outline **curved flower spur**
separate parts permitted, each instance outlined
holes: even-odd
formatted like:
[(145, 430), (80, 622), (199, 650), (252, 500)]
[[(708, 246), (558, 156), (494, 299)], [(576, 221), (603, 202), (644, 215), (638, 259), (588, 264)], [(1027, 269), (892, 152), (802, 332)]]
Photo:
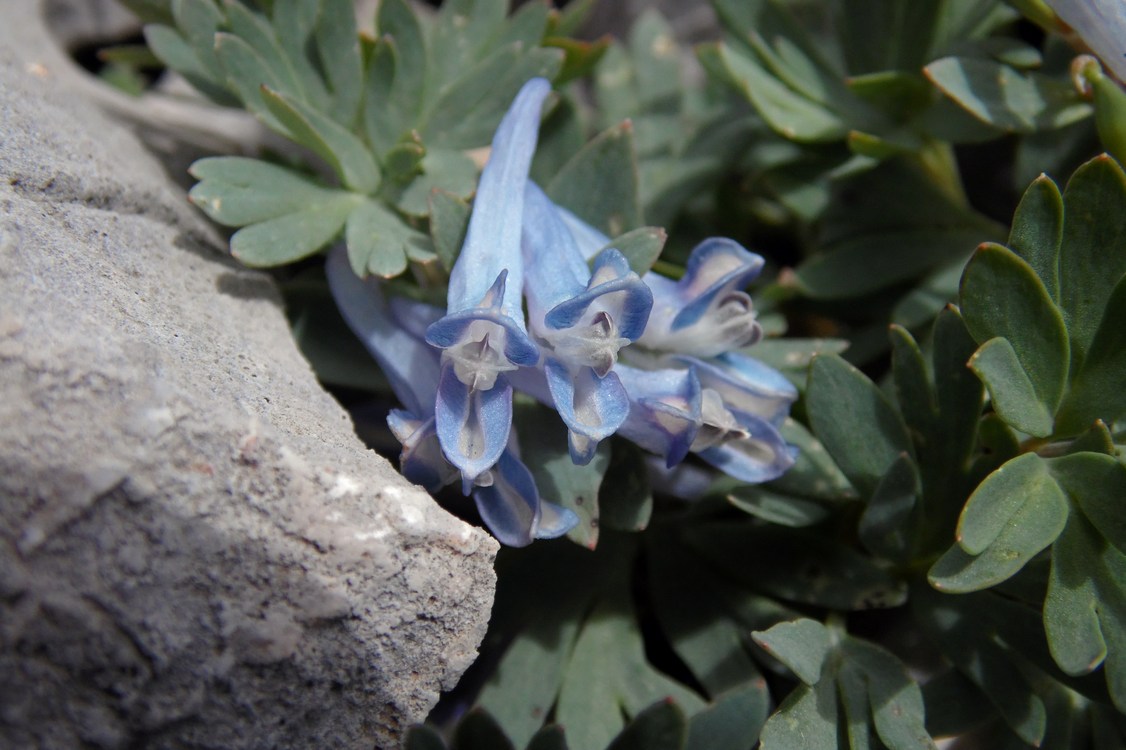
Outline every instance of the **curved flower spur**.
[[(361, 280), (352, 272), (344, 246), (338, 246), (330, 252), (325, 267), (332, 294), (342, 315), (382, 369), (405, 410), (392, 410), (388, 417), (389, 426), (401, 444), (400, 467), (404, 477), (433, 493), (456, 480), (461, 472), (447, 460), (439, 443), (434, 410), (441, 368), (440, 353), (411, 332), (411, 327), (396, 315), (396, 305), (386, 303), (378, 279)], [(538, 538), (553, 538), (563, 535), (579, 522), (573, 512), (541, 499), (529, 469), (506, 446), (495, 464), (478, 478), (488, 486), (476, 485), (471, 492), (483, 521), (497, 539), (508, 546), (523, 546)], [(428, 307), (414, 302), (404, 315), (414, 320), (436, 317)]]
[[(610, 247), (599, 254), (591, 270), (552, 201), (530, 180), (525, 189), (525, 217), (523, 234), (529, 326), (543, 352), (542, 372), (550, 397), (568, 429), (569, 451), (574, 464), (585, 465), (592, 459), (599, 442), (616, 432), (629, 414), (629, 397), (614, 369), (620, 349), (635, 341), (643, 332), (652, 306), (652, 294), (619, 251)], [(518, 386), (546, 400), (537, 384), (524, 382)]]
[(464, 243), (449, 280), (447, 315), (428, 327), (426, 341), (443, 350), (435, 410), (437, 432), (445, 455), (461, 472), (463, 489), (467, 494), (479, 477), (497, 463), (508, 441), (512, 417), (512, 387), (503, 375), (522, 366), (536, 366), (540, 353), (525, 329), (521, 299), (524, 269), (521, 246), (525, 186), (536, 143), (541, 108), (551, 86), (545, 79), (532, 79), (521, 89), (494, 136), (491, 154), (481, 176)]

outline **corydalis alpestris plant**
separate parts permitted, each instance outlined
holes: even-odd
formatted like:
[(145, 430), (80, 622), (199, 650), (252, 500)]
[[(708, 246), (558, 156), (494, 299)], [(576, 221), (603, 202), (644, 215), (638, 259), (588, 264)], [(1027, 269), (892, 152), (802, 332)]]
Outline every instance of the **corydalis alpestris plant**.
[[(562, 532), (556, 523), (540, 529), (541, 506), (575, 526), (578, 516), (542, 503), (518, 456), (519, 436), (512, 431), (514, 386), (556, 409), (567, 430), (569, 456), (576, 466), (590, 465), (600, 442), (617, 432), (662, 457), (669, 468), (692, 452), (740, 480), (760, 483), (780, 476), (793, 462), (795, 451), (777, 430), (797, 392), (780, 374), (745, 357), (720, 360), (729, 350), (755, 342), (761, 334), (744, 288), (762, 267), (762, 259), (728, 240), (708, 240), (693, 252), (684, 277), (676, 283), (652, 273), (639, 277), (607, 237), (555, 203), (528, 177), (541, 111), (551, 85), (535, 78), (524, 85), (498, 128), (479, 186), (464, 243), (451, 275), (446, 313), (416, 305), (410, 317), (426, 322), (425, 341), (441, 353), (434, 394), (413, 392), (400, 397), (419, 411), (409, 423), (392, 417), (404, 447), (402, 464), (408, 476), (425, 477), (432, 488), (457, 475), (466, 494), (474, 493), (483, 518), (500, 540), (517, 545)], [(328, 266), (334, 296), (346, 319), (380, 361), (403, 335), (353, 281), (342, 279), (339, 260)], [(423, 369), (419, 384), (432, 381), (433, 359), (418, 355), (407, 359)], [(633, 342), (649, 350), (630, 367), (618, 362)], [(435, 435), (441, 451), (417, 449)], [(525, 320), (522, 301), (527, 298), (531, 326)], [(402, 389), (410, 374), (392, 379)], [(502, 485), (522, 492), (495, 492)], [(518, 465), (522, 482), (511, 479)]]

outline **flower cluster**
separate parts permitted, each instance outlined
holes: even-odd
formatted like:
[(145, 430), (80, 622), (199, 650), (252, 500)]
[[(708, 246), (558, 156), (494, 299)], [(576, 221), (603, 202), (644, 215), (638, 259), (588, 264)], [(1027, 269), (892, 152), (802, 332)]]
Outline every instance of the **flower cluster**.
[(354, 276), (342, 247), (330, 253), (326, 271), (338, 308), (386, 373), (405, 410), (392, 412), (388, 423), (402, 445), (401, 467), (405, 477), (432, 490), (459, 480), (464, 494), (472, 494), (484, 521), (502, 543), (516, 546), (566, 533), (578, 520), (570, 511), (540, 498), (531, 473), (521, 461), (512, 422), (514, 388), (554, 407), (566, 426), (571, 459), (580, 466), (590, 462), (600, 442), (616, 432), (663, 458), (664, 467), (676, 466), (691, 452), (731, 476), (747, 482), (765, 482), (782, 474), (794, 462), (794, 452), (777, 431), (797, 393), (781, 374), (734, 350), (756, 343), (762, 333), (745, 287), (760, 271), (764, 260), (729, 239), (708, 239), (693, 250), (682, 279), (675, 281), (651, 272), (638, 277), (610, 239), (555, 203), (528, 177), (543, 104), (551, 89), (546, 79), (532, 79), (522, 88), (495, 134), (490, 157), (482, 173), (464, 244), (451, 272), (446, 311), (401, 298), (385, 299), (377, 280), (362, 281)]

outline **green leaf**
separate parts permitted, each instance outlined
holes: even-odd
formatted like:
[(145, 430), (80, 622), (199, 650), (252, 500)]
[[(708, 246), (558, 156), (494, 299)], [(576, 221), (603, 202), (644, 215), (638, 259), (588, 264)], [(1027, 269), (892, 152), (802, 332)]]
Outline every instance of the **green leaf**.
[(1088, 427), (1097, 419), (1112, 423), (1126, 417), (1126, 388), (1122, 387), (1123, 374), (1126, 370), (1126, 311), (1126, 276), (1123, 276), (1110, 295), (1100, 324), (1095, 332), (1087, 355), (1060, 407), (1058, 420), (1062, 433), (1073, 433)]
[(907, 432), (899, 416), (881, 391), (861, 372), (836, 355), (818, 356), (811, 365), (806, 401), (813, 431), (846, 476), (865, 498), (871, 494), (892, 463), (901, 453), (914, 451)]
[(1025, 454), (1008, 462), (988, 477), (970, 497), (959, 521), (956, 544), (931, 567), (928, 579), (935, 588), (946, 592), (961, 593), (990, 587), (1008, 579), (1059, 536), (1067, 522), (1069, 508), (1066, 497), (1040, 457), (1034, 454)]
[(172, 11), (178, 28), (183, 34), (185, 39), (192, 48), (203, 70), (211, 81), (219, 81), (223, 80), (223, 70), (214, 54), (215, 34), (225, 23), (224, 15), (212, 0), (172, 0)]
[[(1005, 644), (998, 632), (996, 617), (1002, 617), (1011, 622), (1017, 617), (1015, 612), (1003, 611), (1001, 598), (991, 593), (982, 593), (951, 596), (922, 584), (912, 588), (910, 599), (915, 620), (951, 663), (977, 686), (998, 711), (1008, 726), (1026, 743), (1038, 746), (1044, 736), (1047, 720), (1044, 702), (1036, 693), (1024, 671), (1013, 661), (1016, 657)], [(1019, 608), (1034, 622), (1038, 618), (1032, 608)]]
[(514, 743), (521, 745), (529, 740), (541, 726), (555, 702), (579, 627), (579, 622), (566, 609), (549, 607), (534, 615), (519, 631), (477, 699), (479, 704), (489, 711), (507, 731)]
[(574, 155), (553, 178), (545, 189), (552, 200), (570, 210), (587, 223), (611, 237), (616, 237), (638, 226), (641, 220), (638, 199), (638, 175), (631, 128), (628, 121), (601, 133)]
[(1007, 245), (1035, 271), (1053, 301), (1059, 302), (1059, 258), (1064, 222), (1064, 206), (1062, 196), (1054, 181), (1042, 174), (1026, 190), (1016, 211)]
[(718, 696), (714, 703), (690, 718), (685, 750), (744, 750), (756, 742), (770, 712), (770, 697), (764, 680), (756, 681)]
[(723, 584), (716, 581), (707, 568), (666, 529), (658, 527), (646, 539), (646, 552), (650, 563), (648, 583), (652, 592), (653, 611), (660, 628), (672, 649), (708, 693), (715, 699), (729, 691), (736, 691), (748, 684), (762, 685), (760, 674), (748, 653), (743, 627), (733, 620), (725, 600)]
[(846, 637), (842, 648), (843, 664), (858, 671), (863, 677), (862, 683), (866, 688), (868, 705), (871, 712), (870, 719), (882, 743), (890, 750), (934, 750), (936, 746), (925, 728), (925, 712), (922, 694), (918, 685), (909, 677), (903, 664), (893, 655), (877, 645), (852, 637)]
[[(259, 86), (265, 84), (298, 98), (304, 98), (302, 83), (292, 63), (281, 46), (274, 29), (266, 19), (240, 3), (227, 3), (225, 7), (227, 12), (231, 36), (244, 42), (253, 50), (255, 57), (255, 66), (249, 67), (243, 62), (241, 68), (229, 65), (230, 52), (222, 61), (229, 77), (239, 76), (240, 80), (235, 84), (243, 97), (263, 108), (259, 95)], [(263, 78), (259, 66), (263, 67), (270, 73), (270, 79)]]
[(431, 85), (454, 79), (460, 71), (467, 69), (478, 57), (478, 51), (486, 46), (504, 22), (508, 6), (508, 0), (451, 0), (443, 4), (431, 28), (429, 51), (430, 55), (427, 83)]
[(494, 719), (486, 712), (480, 709), (474, 709), (464, 716), (458, 724), (454, 734), (452, 750), (514, 750), (514, 746)]
[(1048, 465), (1051, 472), (1063, 488), (1074, 500), (1107, 541), (1122, 553), (1126, 554), (1126, 489), (1126, 467), (1113, 456), (1087, 452), (1082, 452), (1051, 460)]
[(574, 648), (561, 689), (556, 709), (556, 720), (568, 729), (569, 742), (578, 748), (605, 748), (624, 726), (623, 713), (635, 717), (655, 701), (671, 698), (690, 713), (703, 708), (703, 702), (691, 691), (655, 670), (646, 660), (643, 643), (629, 601), (628, 588), (620, 585), (606, 594), (586, 619)]
[(1052, 414), (1039, 398), (1034, 385), (1024, 369), (1011, 343), (1006, 339), (998, 337), (988, 341), (970, 358), (969, 365), (989, 390), (994, 410), (1010, 425), (1028, 434), (1043, 437), (1050, 435), (1053, 427)]
[(1051, 504), (1059, 505), (1064, 499), (1044, 460), (1030, 452), (1013, 459), (989, 476), (969, 499), (959, 521), (957, 541), (966, 552), (975, 555), (980, 554), (997, 541), (1001, 535), (1016, 524), (1017, 516), (1027, 503), (1038, 497), (1052, 497)]
[(788, 337), (784, 338), (767, 338), (742, 352), (780, 371), (800, 388), (804, 388), (809, 364), (818, 354), (842, 354), (848, 347), (848, 343), (845, 339), (827, 338), (807, 338)]
[(356, 136), (308, 105), (263, 86), (261, 97), (270, 111), (284, 127), (286, 132), (298, 142), (310, 148), (333, 167), (345, 186), (362, 193), (371, 194), (378, 188), (380, 180), (378, 169), (369, 150)]
[(834, 645), (830, 631), (819, 622), (808, 619), (801, 619), (791, 622), (780, 623), (765, 631), (751, 633), (755, 642), (788, 667), (807, 685), (813, 685), (820, 680), (825, 661)]
[(838, 707), (834, 682), (826, 679), (813, 687), (802, 684), (792, 691), (767, 721), (761, 733), (761, 747), (765, 750), (838, 750), (841, 746), (838, 736)]
[[(786, 442), (797, 447), (799, 451), (794, 465), (780, 477), (766, 485), (769, 490), (813, 499), (830, 501), (856, 498), (857, 493), (820, 442), (802, 424), (788, 417), (781, 425), (780, 431)], [(752, 349), (757, 353), (761, 343)]]
[(600, 524), (599, 489), (610, 460), (610, 446), (606, 441), (600, 445), (590, 463), (582, 467), (572, 462), (567, 445), (566, 427), (552, 410), (539, 404), (519, 403), (514, 408), (514, 425), (521, 438), (522, 459), (531, 470), (542, 497), (572, 510), (579, 518), (579, 524), (566, 535), (570, 540), (594, 550), (598, 544)]
[(687, 722), (683, 711), (669, 698), (658, 702), (638, 714), (619, 736), (608, 746), (607, 750), (681, 750), (685, 742), (687, 730)]
[(746, 523), (728, 520), (723, 522), (697, 522), (683, 532), (685, 540), (698, 555), (725, 575), (751, 589), (788, 601), (847, 611), (894, 606), (904, 602), (905, 590), (903, 584), (869, 558), (817, 531)]
[(299, 91), (290, 94), (320, 112), (327, 112), (329, 108), (328, 94), (321, 78), (308, 55), (317, 22), (322, 0), (273, 0), (272, 21), (278, 42), (299, 86)]
[(146, 43), (156, 57), (167, 66), (181, 75), (196, 89), (215, 102), (225, 105), (237, 104), (238, 100), (227, 91), (225, 77), (213, 78), (201, 62), (195, 51), (176, 29), (160, 24), (147, 24), (143, 30)]
[(653, 509), (653, 496), (648, 480), (645, 453), (633, 443), (623, 440), (616, 440), (611, 443), (611, 456), (602, 484), (599, 489), (598, 506), (601, 512), (601, 525), (607, 528), (634, 532), (643, 530), (648, 526)]
[(452, 194), (440, 189), (434, 189), (429, 196), (430, 233), (434, 248), (443, 266), (448, 270), (452, 269), (465, 238), (470, 214), (470, 207), (468, 202)]
[(1049, 413), (1053, 414), (1060, 401), (1067, 380), (1069, 357), (1068, 332), (1061, 315), (1035, 271), (1025, 261), (1008, 249), (995, 244), (985, 244), (978, 248), (965, 270), (961, 284), (961, 310), (970, 333), (981, 343), (1000, 336), (1010, 343), (1023, 370), (1030, 380), (1039, 401)]
[(978, 228), (945, 228), (941, 229), (904, 229), (871, 234), (833, 244), (833, 250), (815, 256), (801, 265), (797, 278), (804, 291), (816, 299), (846, 299), (864, 295), (913, 278), (947, 262), (952, 262), (962, 257), (981, 239), (982, 230)]
[(1088, 674), (1103, 662), (1107, 654), (1107, 643), (1103, 637), (1099, 619), (1099, 594), (1095, 580), (1089, 575), (1100, 544), (1098, 536), (1081, 517), (1073, 516), (1054, 546), (1047, 594), (1044, 604), (1044, 625), (1052, 657), (1064, 672), (1070, 675)]
[(697, 51), (704, 66), (731, 81), (753, 105), (772, 128), (786, 138), (801, 142), (822, 142), (840, 140), (847, 134), (849, 127), (830, 109), (807, 98), (780, 81), (756, 62), (747, 54), (728, 45), (703, 46)]
[(974, 351), (975, 345), (957, 308), (947, 307), (936, 319), (934, 330), (933, 370), (938, 419), (936, 436), (929, 445), (940, 455), (938, 465), (943, 473), (954, 467), (964, 467), (973, 449), (982, 409), (983, 389), (980, 381), (966, 366)]
[(672, 27), (659, 12), (649, 7), (634, 22), (629, 38), (629, 46), (637, 81), (640, 109), (676, 111), (680, 96), (680, 74), (681, 68), (680, 55)]
[(947, 57), (931, 63), (922, 70), (932, 83), (977, 119), (1005, 132), (1022, 133), (1062, 127), (1089, 116), (1090, 108), (1068, 84), (1035, 74), (1023, 74), (1010, 66), (984, 59)]
[(443, 87), (441, 93), (427, 112), (420, 130), (424, 142), (429, 145), (452, 149), (476, 148), (489, 143), (498, 124), (522, 85), (533, 77), (553, 78), (562, 63), (562, 53), (558, 50), (539, 48), (524, 50), (523, 45), (517, 42), (492, 54)]
[(447, 746), (439, 733), (431, 727), (426, 725), (414, 725), (407, 731), (403, 745), (403, 750), (447, 750)]
[(211, 157), (195, 161), (189, 169), (191, 175), (201, 181), (189, 192), (189, 199), (215, 221), (226, 226), (244, 226), (287, 214), (314, 209), (320, 205), (337, 201), (346, 193), (320, 186), (310, 178), (290, 169), (263, 161), (241, 157)]
[(932, 737), (951, 737), (967, 734), (995, 715), (988, 699), (977, 686), (956, 669), (950, 669), (930, 678), (921, 688), (927, 715), (926, 728)]
[(617, 237), (606, 246), (615, 248), (624, 255), (628, 262), (631, 270), (641, 276), (648, 272), (659, 257), (667, 239), (667, 233), (659, 227), (640, 227)]
[(526, 750), (568, 750), (568, 746), (565, 738), (565, 734), (563, 728), (557, 725), (549, 725), (544, 727), (533, 736), (527, 745)]
[(331, 107), (327, 113), (337, 122), (350, 129), (354, 122), (362, 95), (363, 79), (363, 63), (360, 48), (359, 34), (356, 25), (354, 3), (350, 0), (321, 0), (320, 14), (315, 32), (316, 48), (320, 64), (330, 93)]
[(427, 237), (409, 226), (396, 214), (375, 201), (366, 200), (352, 212), (347, 221), (345, 236), (350, 264), (358, 276), (363, 277), (372, 274), (385, 278), (397, 276), (406, 270), (408, 258), (413, 256), (419, 250), (427, 250), (429, 245)]
[(736, 488), (726, 495), (727, 499), (732, 505), (747, 513), (765, 521), (791, 527), (800, 527), (811, 526), (824, 520), (829, 516), (829, 512), (822, 504), (800, 498), (782, 495), (748, 485)]
[(396, 200), (396, 207), (408, 215), (417, 216), (426, 216), (430, 210), (430, 199), (432, 191), (439, 190), (462, 199), (467, 198), (474, 193), (477, 183), (477, 168), (473, 161), (460, 152), (441, 149), (432, 149), (427, 152), (419, 164), (421, 171), (399, 195)]
[(284, 123), (270, 111), (262, 95), (263, 85), (279, 91), (285, 84), (261, 54), (239, 37), (226, 33), (218, 33), (215, 37), (215, 52), (223, 67), (228, 86), (235, 91), (245, 107), (270, 128), (288, 137), (289, 132)]
[(922, 519), (920, 499), (921, 487), (917, 467), (907, 454), (901, 454), (877, 486), (859, 521), (858, 531), (861, 541), (872, 553), (897, 562), (904, 562), (909, 559), (917, 541)]
[(890, 329), (892, 348), (893, 379), (897, 404), (916, 447), (923, 447), (933, 430), (937, 415), (936, 399), (927, 375), (926, 366), (922, 353), (911, 334), (903, 328), (893, 325)]
[(231, 237), (231, 254), (246, 265), (254, 267), (268, 267), (286, 264), (308, 256), (327, 245), (336, 237), (360, 199), (351, 193), (339, 193), (336, 197), (311, 209), (288, 214), (244, 227)]
[(1093, 351), (1092, 345), (1113, 291), (1126, 272), (1126, 174), (1113, 159), (1104, 155), (1088, 162), (1078, 169), (1069, 181), (1064, 193), (1065, 219), (1060, 257), (1060, 299), (1072, 345), (1072, 355), (1079, 364)]

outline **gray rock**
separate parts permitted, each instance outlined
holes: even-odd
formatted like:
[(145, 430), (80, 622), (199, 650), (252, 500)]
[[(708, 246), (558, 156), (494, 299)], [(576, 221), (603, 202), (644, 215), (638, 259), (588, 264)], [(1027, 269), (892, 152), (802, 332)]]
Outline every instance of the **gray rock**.
[(82, 94), (88, 86), (46, 34), (36, 2), (6, 2), (0, 33), (0, 564), (0, 748), (393, 748), (407, 724), (420, 720), (474, 658), (492, 605), (495, 541), (448, 515), (356, 439), (348, 416), (320, 386), (293, 344), (273, 282), (228, 260), (221, 240), (128, 129), (106, 116)]

